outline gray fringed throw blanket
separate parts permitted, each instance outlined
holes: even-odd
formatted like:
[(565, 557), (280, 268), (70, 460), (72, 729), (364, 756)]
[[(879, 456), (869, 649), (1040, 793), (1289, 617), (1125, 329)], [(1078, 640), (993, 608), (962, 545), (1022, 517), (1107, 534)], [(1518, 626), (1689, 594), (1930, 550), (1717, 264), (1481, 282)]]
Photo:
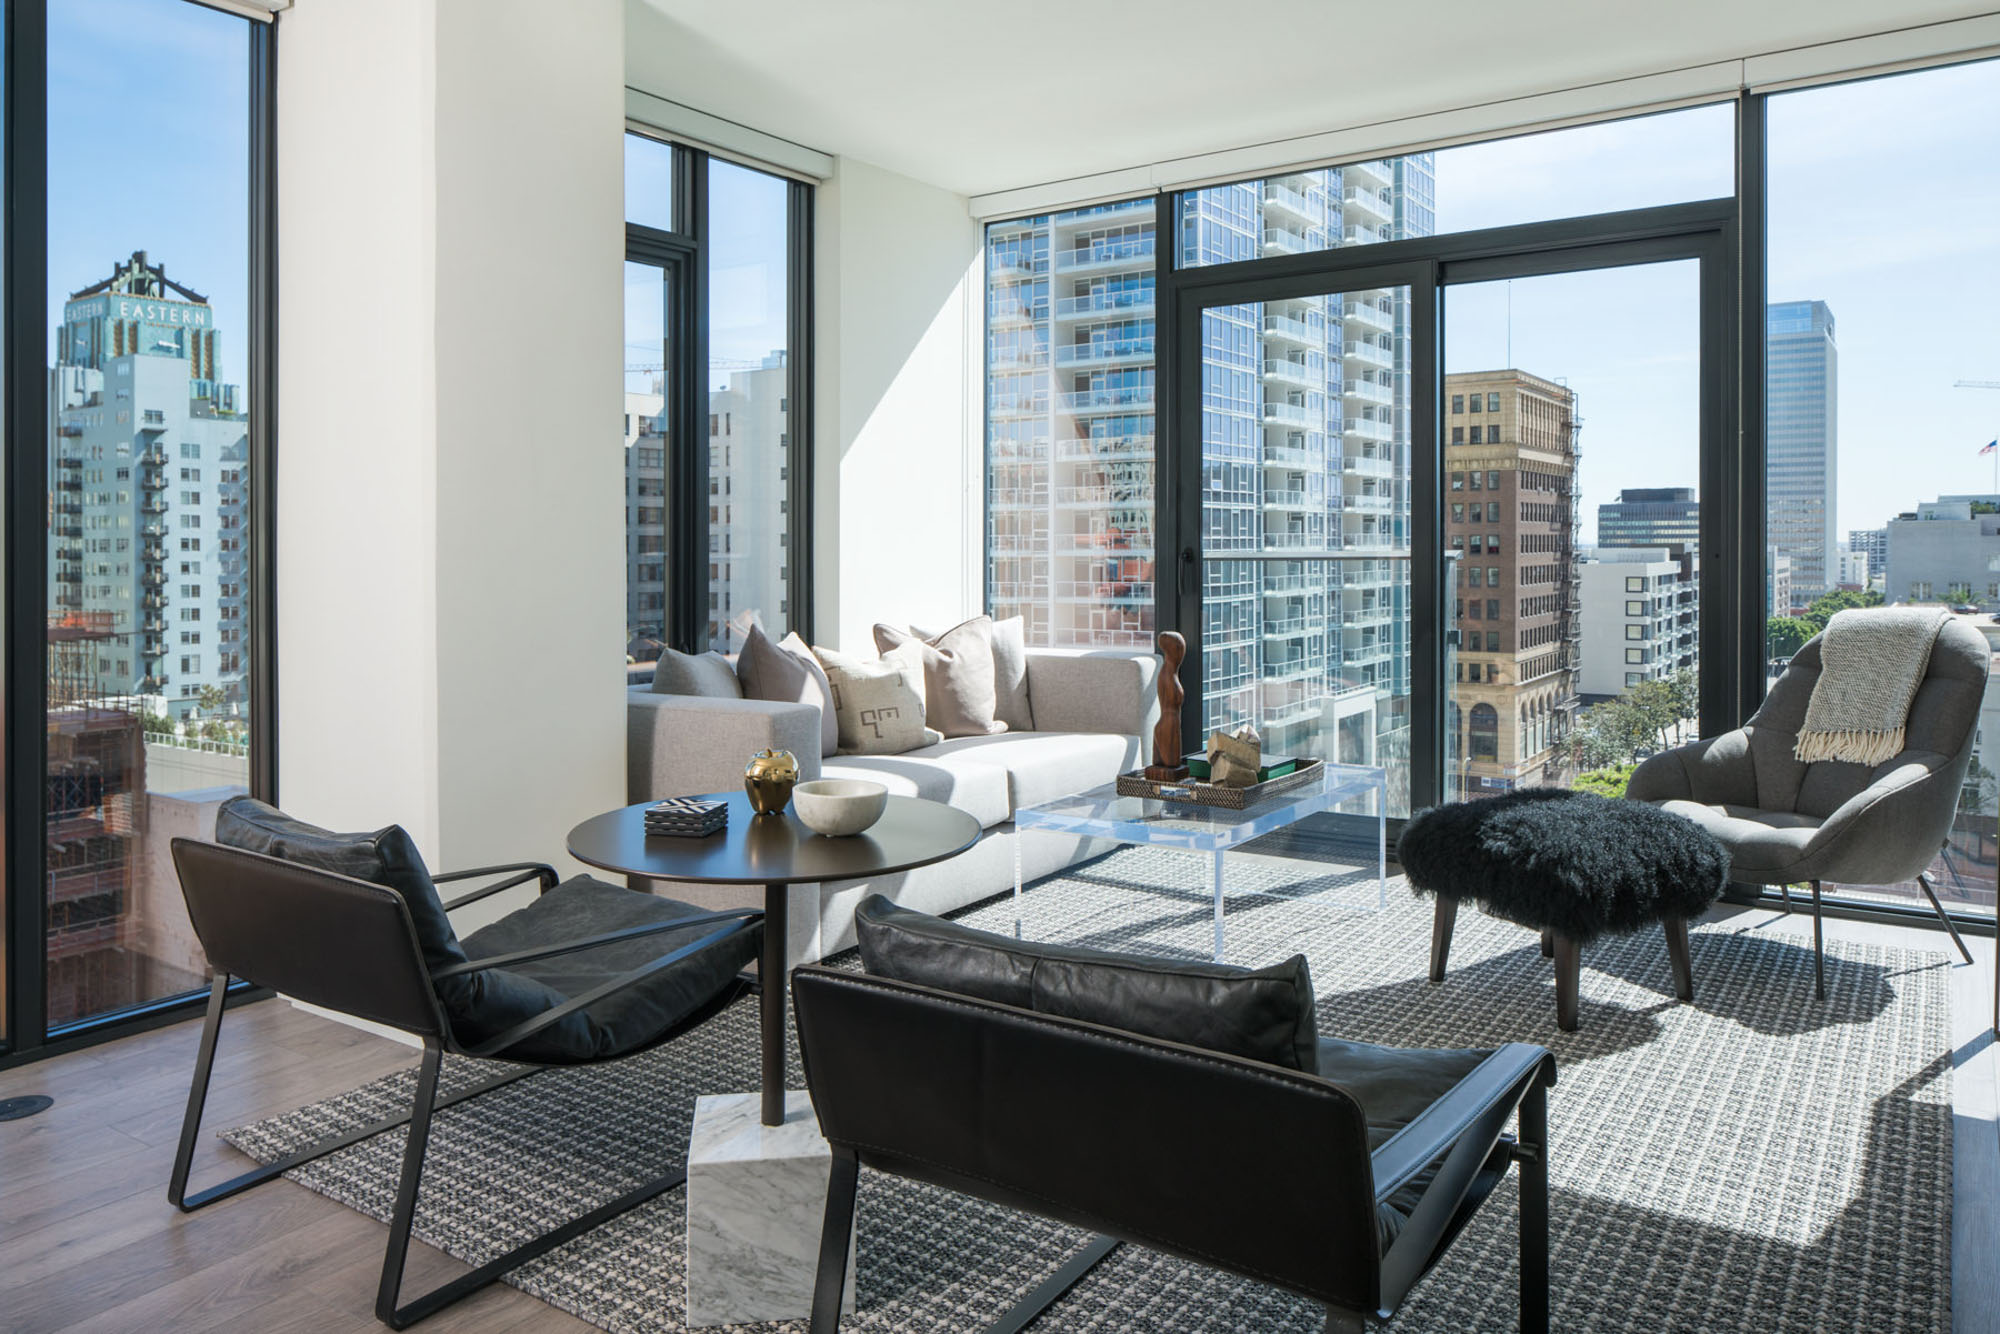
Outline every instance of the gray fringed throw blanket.
[(1804, 762), (1835, 760), (1870, 765), (1881, 764), (1904, 750), (1906, 719), (1936, 639), (1949, 615), (1933, 607), (1850, 609), (1832, 616), (1821, 639), (1822, 672), (1816, 683), (1795, 746), (1795, 757)]

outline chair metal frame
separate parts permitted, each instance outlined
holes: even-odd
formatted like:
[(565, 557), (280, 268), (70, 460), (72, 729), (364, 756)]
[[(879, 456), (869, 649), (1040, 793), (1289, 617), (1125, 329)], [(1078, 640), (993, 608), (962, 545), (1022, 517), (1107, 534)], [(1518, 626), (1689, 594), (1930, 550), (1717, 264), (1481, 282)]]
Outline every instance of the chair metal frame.
[[(570, 1015), (763, 921), (761, 909), (742, 909), (692, 915), (430, 970), (425, 968), (414, 924), (400, 896), (381, 886), (236, 848), (179, 838), (171, 843), (186, 894), (191, 861), (213, 861), (246, 875), (282, 867), (286, 876), (358, 892), (400, 915), (408, 946), (406, 965), (421, 974), (425, 991), (437, 980), (706, 925), (717, 929), (477, 1044), (460, 1043), (434, 994), (428, 996), (434, 1022), (389, 1025), (422, 1039), (423, 1051), (408, 1112), (344, 1131), (192, 1194), (187, 1190), (232, 974), (221, 967), (213, 970), (209, 1001), (167, 1196), (176, 1209), (189, 1213), (240, 1193), (317, 1159), (400, 1126), (409, 1125), (375, 1304), (375, 1317), (395, 1330), (405, 1329), (543, 1254), (686, 1182), (685, 1166), (653, 1179), (404, 1303), (399, 1300), (434, 1114), (555, 1067), (507, 1057), (506, 1051)], [(559, 882), (554, 868), (538, 862), (476, 868), (432, 877), (435, 884), (504, 874), (508, 877), (443, 903), (447, 912), (536, 879), (543, 894)], [(442, 1062), (445, 1054), (526, 1065), (439, 1097)], [(741, 974), (702, 1007), (641, 1046), (611, 1059), (639, 1054), (698, 1026), (757, 985)], [(281, 977), (244, 972), (246, 979), (281, 992), (288, 991)]]

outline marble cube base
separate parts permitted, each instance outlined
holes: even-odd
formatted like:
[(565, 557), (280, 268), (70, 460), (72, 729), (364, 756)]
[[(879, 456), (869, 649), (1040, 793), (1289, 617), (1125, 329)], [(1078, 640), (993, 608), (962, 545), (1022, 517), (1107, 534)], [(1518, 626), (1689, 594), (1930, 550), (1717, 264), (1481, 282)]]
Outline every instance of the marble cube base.
[[(783, 1124), (773, 1127), (762, 1125), (759, 1093), (701, 1096), (697, 1101), (687, 1165), (687, 1321), (689, 1328), (803, 1318), (810, 1314), (831, 1161), (830, 1149), (821, 1136), (807, 1091), (787, 1092)], [(850, 1237), (843, 1312), (854, 1310), (854, 1243)]]

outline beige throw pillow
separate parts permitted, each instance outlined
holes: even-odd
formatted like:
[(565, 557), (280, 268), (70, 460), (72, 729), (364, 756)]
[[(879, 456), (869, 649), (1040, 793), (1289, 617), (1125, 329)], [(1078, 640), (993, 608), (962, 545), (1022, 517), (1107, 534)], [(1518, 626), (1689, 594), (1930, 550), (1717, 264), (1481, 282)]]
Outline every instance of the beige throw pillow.
[[(1034, 725), (1027, 670), (1024, 618), (1017, 615), (992, 622), (992, 633), (996, 702), (995, 719), (1006, 724), (1009, 731), (1021, 732), (1034, 731)], [(909, 632), (921, 640), (934, 641), (940, 636), (931, 631), (913, 624)]]
[(713, 651), (693, 656), (666, 648), (656, 664), (652, 692), (673, 695), (718, 698), (741, 698), (743, 693), (734, 668), (726, 657)]
[(923, 672), (913, 654), (896, 654), (871, 663), (816, 646), (814, 652), (827, 675), (832, 691), (840, 754), (898, 754), (936, 743), (943, 738), (925, 726), (923, 697), (918, 687)]
[(992, 619), (983, 614), (927, 641), (903, 629), (878, 622), (873, 634), (882, 653), (914, 651), (920, 654), (923, 668), (927, 722), (948, 737), (989, 735), (1007, 731), (1007, 724), (996, 719), (997, 695)]

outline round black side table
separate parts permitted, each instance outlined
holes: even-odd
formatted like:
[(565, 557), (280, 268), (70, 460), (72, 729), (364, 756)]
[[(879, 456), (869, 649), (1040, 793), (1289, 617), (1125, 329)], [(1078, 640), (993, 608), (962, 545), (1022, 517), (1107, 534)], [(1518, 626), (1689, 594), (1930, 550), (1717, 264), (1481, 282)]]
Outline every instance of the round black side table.
[(670, 882), (760, 884), (765, 887), (764, 935), (760, 971), (762, 1122), (781, 1125), (784, 1105), (784, 1042), (787, 940), (787, 887), (795, 883), (849, 880), (889, 874), (944, 860), (971, 847), (981, 835), (978, 821), (963, 811), (926, 799), (890, 796), (881, 819), (862, 835), (821, 837), (802, 824), (793, 812), (757, 816), (743, 792), (707, 795), (730, 803), (726, 830), (705, 838), (647, 837), (643, 813), (652, 803), (640, 803), (598, 815), (575, 826), (567, 837), (568, 852), (577, 860), (611, 872)]

